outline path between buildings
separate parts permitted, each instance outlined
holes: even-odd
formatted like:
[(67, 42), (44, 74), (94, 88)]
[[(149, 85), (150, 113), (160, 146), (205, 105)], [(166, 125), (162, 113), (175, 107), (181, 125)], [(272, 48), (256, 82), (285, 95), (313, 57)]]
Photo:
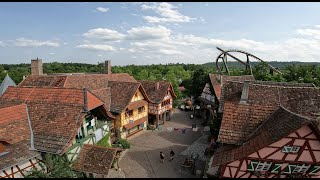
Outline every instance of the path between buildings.
[[(120, 160), (119, 165), (127, 178), (166, 178), (195, 177), (188, 173), (189, 169), (183, 169), (181, 165), (185, 157), (181, 154), (182, 152), (187, 153), (195, 150), (199, 150), (199, 148), (192, 147), (188, 149), (188, 147), (196, 141), (202, 136), (201, 130), (202, 132), (201, 121), (198, 119), (190, 119), (191, 112), (186, 112), (175, 108), (171, 121), (166, 121), (163, 128), (163, 131), (156, 130), (152, 131), (150, 130), (139, 133), (128, 139), (131, 145), (131, 147)], [(171, 163), (169, 160), (169, 154), (171, 147), (175, 153), (175, 158)], [(165, 155), (165, 162), (160, 164), (160, 154), (161, 150)], [(197, 123), (198, 131), (194, 132), (191, 129), (193, 123)], [(167, 132), (167, 127), (178, 128), (179, 130), (171, 132)], [(187, 128), (185, 134), (182, 133), (182, 128)]]

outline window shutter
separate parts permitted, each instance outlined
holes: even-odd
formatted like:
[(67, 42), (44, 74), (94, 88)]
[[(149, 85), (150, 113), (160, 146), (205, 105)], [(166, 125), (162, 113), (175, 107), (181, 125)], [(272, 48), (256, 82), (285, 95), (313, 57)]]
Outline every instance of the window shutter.
[(256, 168), (258, 164), (258, 162), (252, 161), (251, 161), (247, 169), (247, 171), (255, 171)]
[(274, 165), (271, 170), (271, 173), (278, 173), (280, 169), (282, 164), (274, 164)]
[(312, 175), (314, 175), (320, 171), (320, 166), (313, 166), (310, 170), (309, 174)]

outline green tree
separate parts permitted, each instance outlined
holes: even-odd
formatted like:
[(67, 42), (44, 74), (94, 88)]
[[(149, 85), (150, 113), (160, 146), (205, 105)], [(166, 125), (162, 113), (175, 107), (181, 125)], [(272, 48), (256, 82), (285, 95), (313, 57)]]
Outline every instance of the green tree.
[(195, 98), (196, 97), (200, 96), (206, 83), (210, 82), (209, 75), (210, 72), (204, 68), (200, 68), (196, 70), (195, 70), (193, 74), (191, 79), (191, 83), (190, 84), (186, 84), (185, 87), (190, 90), (191, 96), (192, 94)]
[(42, 156), (42, 163), (39, 164), (46, 170), (44, 171), (36, 169), (32, 169), (26, 176), (26, 178), (81, 178), (86, 177), (84, 173), (77, 172), (72, 170), (70, 164), (71, 166), (71, 162), (67, 159), (66, 155), (61, 156), (52, 154), (46, 154)]

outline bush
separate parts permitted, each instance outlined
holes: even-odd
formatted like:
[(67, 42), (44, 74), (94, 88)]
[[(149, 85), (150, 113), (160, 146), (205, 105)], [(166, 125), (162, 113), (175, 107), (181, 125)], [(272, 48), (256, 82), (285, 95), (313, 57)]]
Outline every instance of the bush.
[(97, 142), (96, 145), (106, 147), (112, 147), (109, 143), (110, 131), (109, 133)]
[(125, 149), (129, 149), (130, 147), (130, 143), (125, 139), (120, 139), (120, 140), (115, 143), (120, 145), (118, 146), (122, 148)]

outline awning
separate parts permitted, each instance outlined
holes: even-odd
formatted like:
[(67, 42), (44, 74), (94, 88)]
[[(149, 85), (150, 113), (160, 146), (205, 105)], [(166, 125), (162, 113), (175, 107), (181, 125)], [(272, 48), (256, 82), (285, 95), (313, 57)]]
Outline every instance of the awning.
[(140, 124), (145, 122), (146, 120), (147, 122), (147, 117), (142, 117), (144, 118), (141, 118), (137, 120), (133, 121), (134, 122), (130, 124), (130, 123), (123, 126), (123, 127), (127, 129), (127, 130), (132, 128), (138, 125), (140, 125)]

